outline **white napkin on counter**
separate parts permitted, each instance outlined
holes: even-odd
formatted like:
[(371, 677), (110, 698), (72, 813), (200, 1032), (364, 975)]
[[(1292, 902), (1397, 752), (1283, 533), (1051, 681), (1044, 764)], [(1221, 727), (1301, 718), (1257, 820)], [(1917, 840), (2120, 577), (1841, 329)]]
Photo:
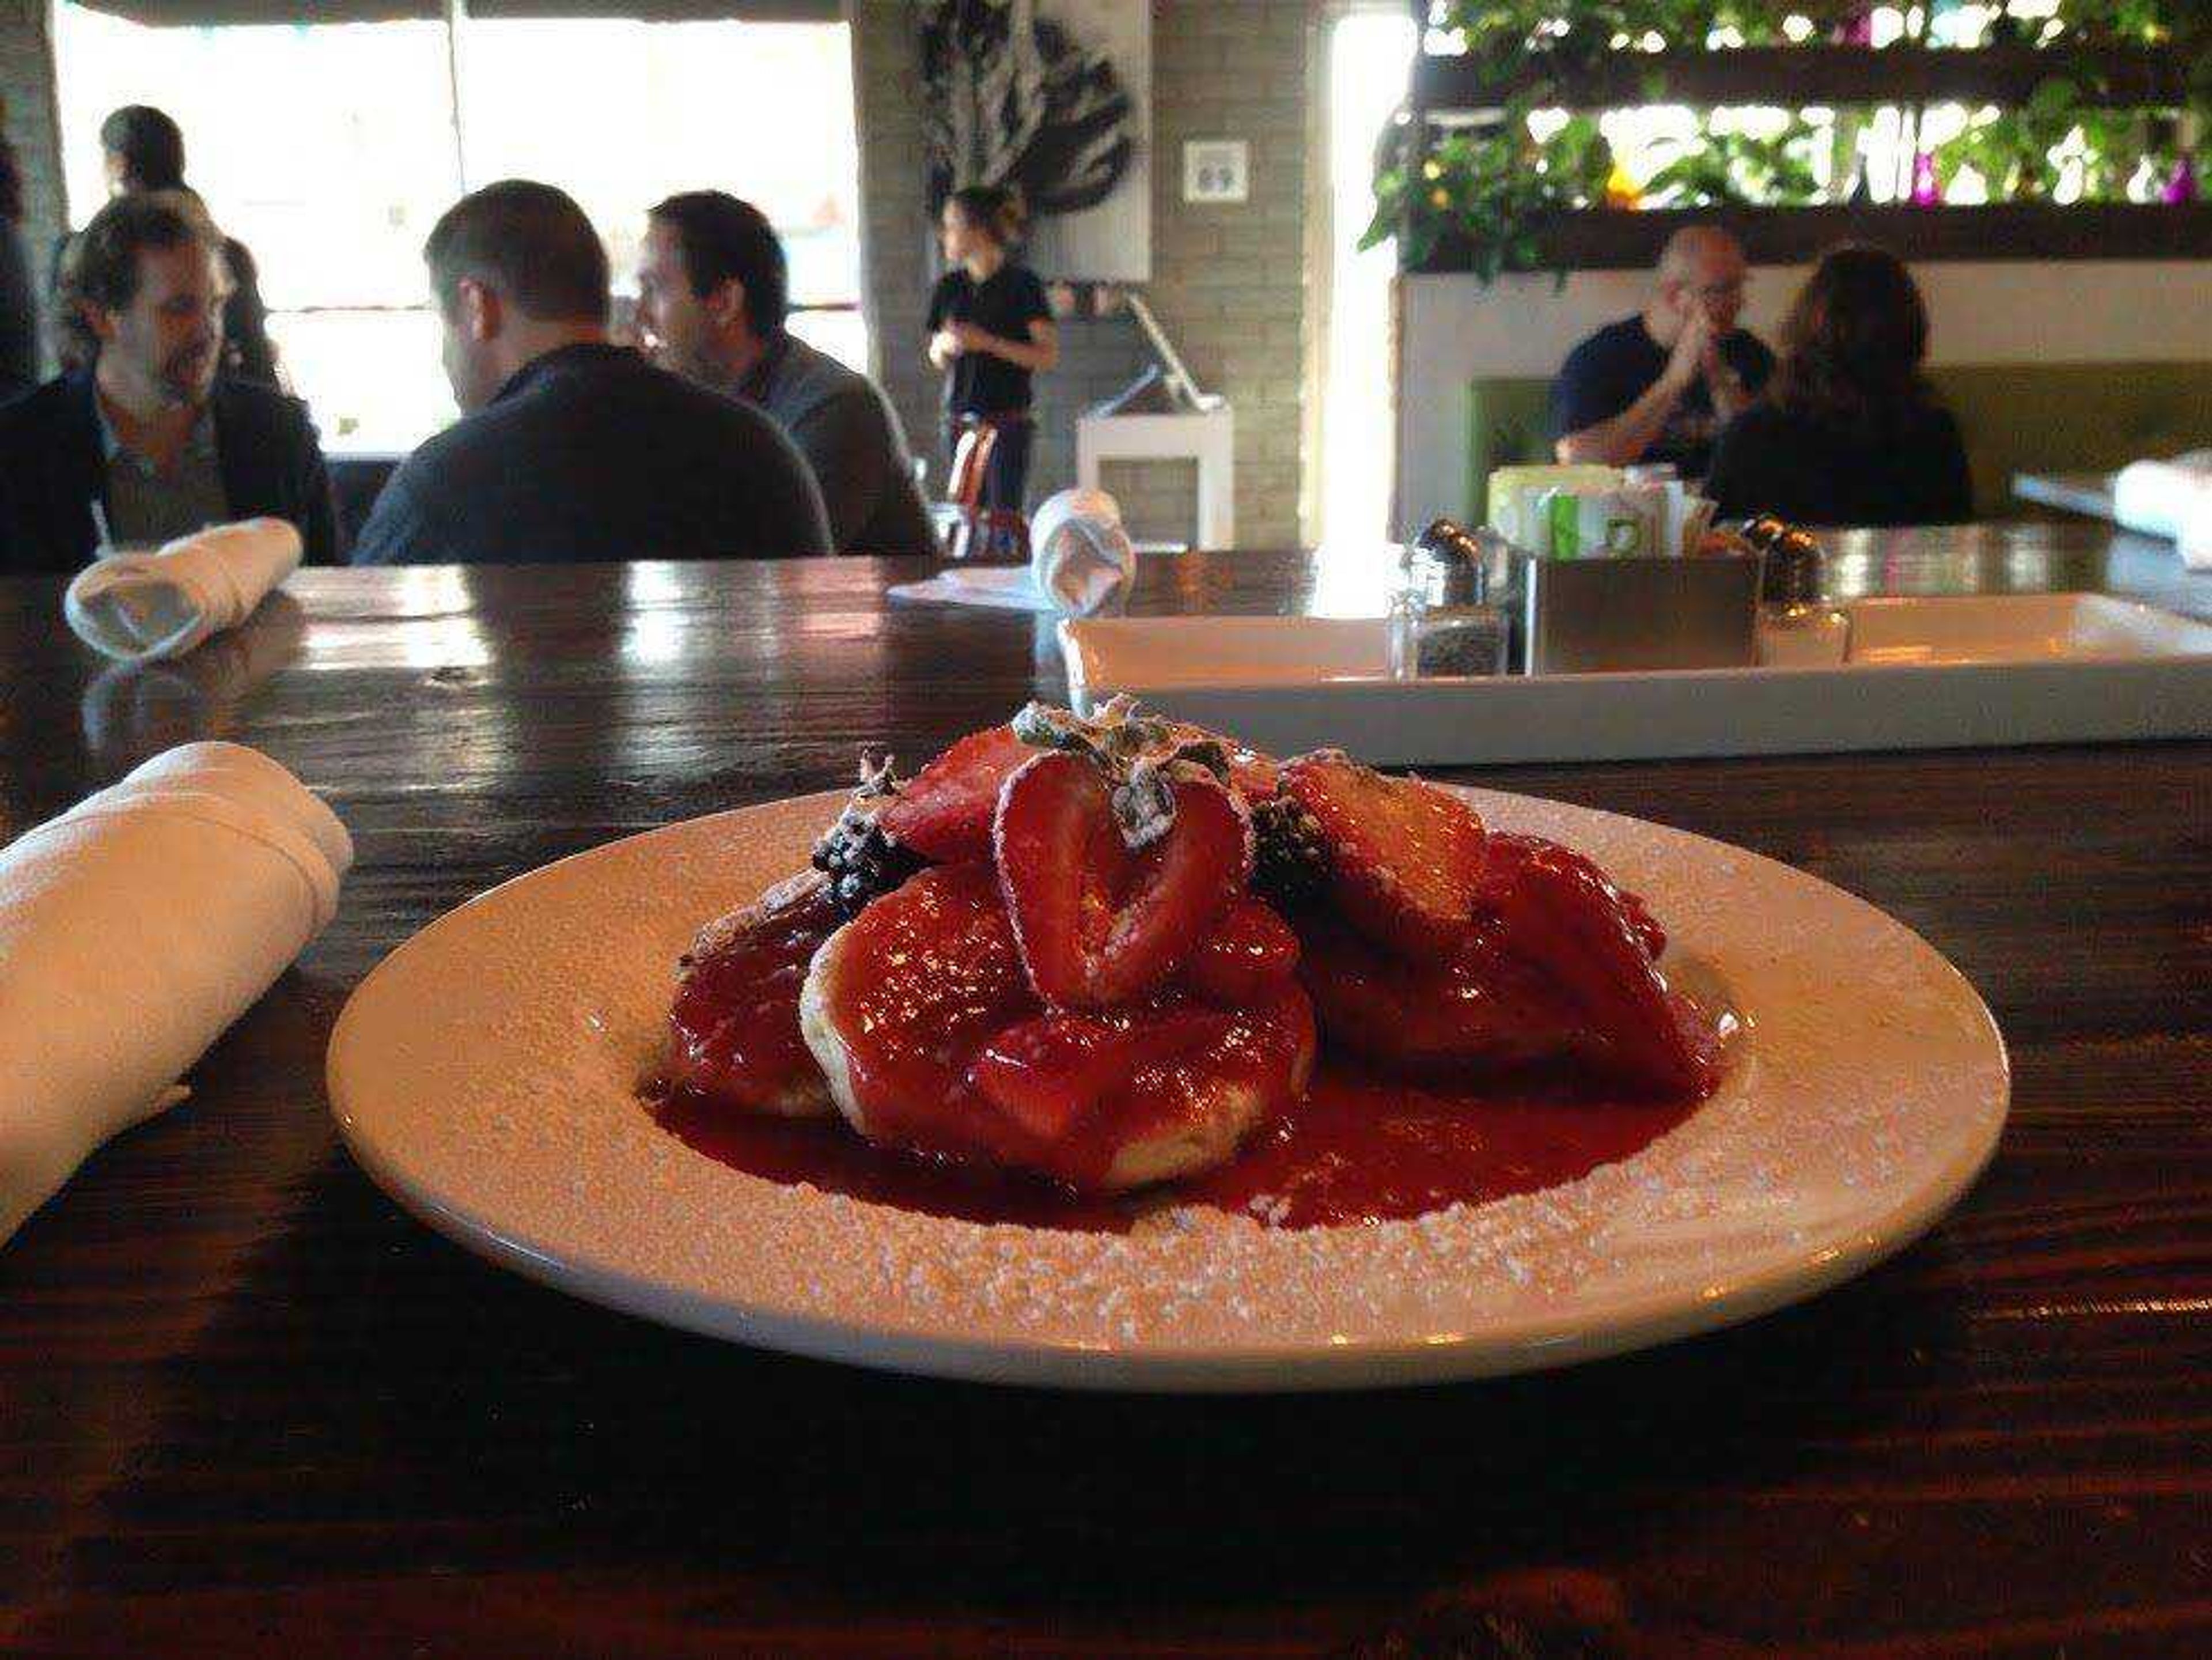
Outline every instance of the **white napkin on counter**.
[(2212, 569), (2212, 449), (2191, 452), (2165, 460), (2142, 460), (2129, 465), (2116, 476), (2113, 487), (2113, 515), (2123, 526), (2146, 533), (2174, 538), (2190, 569)]
[(1060, 492), (1042, 503), (1030, 522), (1031, 560), (1028, 568), (954, 568), (923, 581), (896, 586), (890, 591), (895, 598), (1086, 617), (1120, 608), (1135, 574), (1137, 556), (1113, 496), (1101, 490), (1073, 489)]
[(332, 917), (353, 847), (337, 816), (274, 760), (243, 745), (207, 741), (169, 750), (57, 818), (31, 829), (0, 852), (0, 1240), (5, 1240), (105, 1140), (180, 1098), (176, 1080), (257, 1000)]
[(1115, 499), (1103, 490), (1073, 489), (1060, 491), (1042, 503), (1030, 522), (1030, 574), (1035, 588), (1064, 614), (1083, 617), (1120, 607), (1136, 572), (1137, 556)]
[(246, 620), (265, 595), (296, 570), (302, 555), (301, 538), (295, 526), (282, 519), (263, 518), (213, 527), (170, 543), (151, 555), (113, 554), (80, 572), (67, 591), (64, 607), (70, 626), (85, 642), (110, 657), (137, 660), (177, 656)]

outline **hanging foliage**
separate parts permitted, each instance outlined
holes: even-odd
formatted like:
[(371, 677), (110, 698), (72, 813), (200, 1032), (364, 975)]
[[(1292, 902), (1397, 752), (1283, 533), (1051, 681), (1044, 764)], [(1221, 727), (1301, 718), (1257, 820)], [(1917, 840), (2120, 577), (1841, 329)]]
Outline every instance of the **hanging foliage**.
[[(1875, 7), (1854, 0), (1442, 0), (1431, 9), (1431, 29), (1492, 74), (1495, 106), (1419, 131), (1402, 114), (1383, 135), (1376, 165), (1376, 212), (1360, 246), (1396, 239), (1402, 265), (1423, 266), (1449, 239), (1480, 280), (1546, 266), (1545, 226), (1559, 215), (1607, 207), (1807, 206), (1863, 192), (1857, 145), (1875, 108), (1783, 112), (1780, 131), (1749, 133), (1724, 112), (1704, 111), (1688, 134), (1668, 142), (1659, 167), (1624, 193), (1608, 143), (1594, 116), (1577, 114), (1559, 124), (1572, 88), (1639, 53), (1725, 51), (1736, 46), (1869, 45)], [(1972, 170), (1992, 200), (2048, 199), (2063, 177), (2075, 200), (2118, 200), (2149, 174), (2183, 169), (2212, 108), (2212, 0), (2059, 0), (2032, 19), (2001, 10), (1986, 21), (1980, 44), (2029, 47), (2049, 56), (2052, 70), (2018, 108), (1983, 108), (1943, 143), (1923, 146), (1918, 110), (1902, 112), (1927, 178)], [(2118, 47), (2154, 50), (2184, 64), (2184, 111), (2113, 108), (2085, 94), (2100, 71), (2095, 54)], [(1923, 47), (1928, 9), (1899, 13), (1910, 31), (1897, 45)], [(1644, 101), (1664, 101), (1656, 74)]]

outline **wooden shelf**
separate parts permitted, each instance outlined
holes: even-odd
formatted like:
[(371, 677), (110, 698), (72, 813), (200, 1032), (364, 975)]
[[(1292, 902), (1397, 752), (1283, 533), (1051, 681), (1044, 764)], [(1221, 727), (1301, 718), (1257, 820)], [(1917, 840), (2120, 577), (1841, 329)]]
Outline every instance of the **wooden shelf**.
[[(1571, 107), (1599, 110), (1653, 103), (1808, 106), (1956, 101), (2016, 106), (2026, 101), (2042, 82), (2055, 76), (2075, 80), (2084, 102), (2115, 106), (2179, 104), (2185, 98), (2186, 74), (2179, 52), (2120, 49), (2081, 52), (2014, 46), (1972, 49), (1882, 48), (1817, 46), (1613, 54), (1565, 89)], [(1493, 66), (1468, 56), (1423, 55), (1414, 63), (1413, 105), (1431, 113), (1485, 110), (1529, 78), (1525, 73), (1500, 78)]]
[[(1892, 205), (1589, 211), (1560, 216), (1541, 232), (1548, 270), (1648, 269), (1674, 232), (1690, 223), (1722, 225), (1737, 234), (1754, 264), (1804, 264), (1838, 241), (1863, 240), (1880, 244), (1907, 260), (2126, 259), (2212, 259), (2212, 205), (2014, 204), (1928, 209)], [(1447, 240), (1427, 262), (1413, 269), (1423, 273), (1462, 272), (1472, 269), (1465, 248)]]

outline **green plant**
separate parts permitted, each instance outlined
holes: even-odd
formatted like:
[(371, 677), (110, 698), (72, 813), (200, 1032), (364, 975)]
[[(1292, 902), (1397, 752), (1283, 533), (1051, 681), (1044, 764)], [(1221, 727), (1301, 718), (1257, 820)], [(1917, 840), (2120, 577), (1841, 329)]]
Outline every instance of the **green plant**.
[[(1717, 30), (1753, 46), (1796, 37), (1817, 41), (1864, 7), (1856, 0), (1447, 0), (1433, 8), (1431, 21), (1494, 74), (1498, 104), (1472, 124), (1423, 132), (1401, 119), (1377, 155), (1376, 212), (1359, 246), (1397, 239), (1401, 264), (1420, 266), (1448, 240), (1464, 249), (1468, 265), (1482, 281), (1545, 265), (1544, 227), (1559, 214), (1603, 206), (1613, 157), (1594, 117), (1578, 113), (1540, 143), (1531, 118), (1568, 102), (1565, 90), (1605, 59), (1650, 48), (1704, 49)], [(2019, 108), (1988, 112), (1936, 149), (1937, 167), (1947, 174), (1971, 166), (1996, 199), (2046, 197), (2056, 180), (2054, 150), (2080, 167), (2085, 198), (2118, 198), (2147, 155), (2178, 155), (2182, 140), (2153, 137), (2143, 112), (2106, 107), (2083, 94), (2098, 70), (2093, 52), (2114, 46), (2153, 46), (2185, 64), (2186, 100), (2200, 131), (2212, 122), (2212, 0), (2058, 0), (2056, 10), (2033, 20), (1999, 12), (1990, 37), (2035, 45), (2049, 55), (2052, 71)], [(1644, 187), (1648, 200), (1664, 206), (1806, 205), (1820, 198), (1812, 153), (1821, 135), (1799, 116), (1783, 134), (1766, 139), (1716, 127), (1709, 119)], [(1856, 132), (1865, 112), (1837, 111), (1831, 136)]]
[(1803, 205), (1818, 199), (1819, 185), (1812, 158), (1817, 130), (1799, 115), (1783, 133), (1767, 138), (1705, 126), (1644, 185), (1644, 196), (1657, 206), (1767, 205)]
[(1505, 271), (1538, 270), (1543, 262), (1537, 228), (1547, 215), (1589, 201), (1589, 173), (1597, 172), (1596, 194), (1601, 195), (1612, 158), (1594, 119), (1581, 118), (1589, 131), (1568, 141), (1555, 157), (1534, 142), (1524, 115), (1480, 129), (1456, 131), (1438, 138), (1414, 172), (1401, 155), (1378, 175), (1376, 214), (1359, 244), (1363, 248), (1400, 237), (1401, 261), (1425, 264), (1448, 232), (1467, 243), (1471, 268), (1486, 283)]
[(2033, 200), (2046, 195), (2052, 183), (2051, 154), (2063, 142), (2085, 114), (2075, 82), (2055, 76), (2039, 83), (2026, 104), (2014, 110), (1996, 110), (1971, 123), (1960, 135), (1936, 148), (1937, 164), (1947, 175), (1969, 167), (1982, 178), (1992, 200)]

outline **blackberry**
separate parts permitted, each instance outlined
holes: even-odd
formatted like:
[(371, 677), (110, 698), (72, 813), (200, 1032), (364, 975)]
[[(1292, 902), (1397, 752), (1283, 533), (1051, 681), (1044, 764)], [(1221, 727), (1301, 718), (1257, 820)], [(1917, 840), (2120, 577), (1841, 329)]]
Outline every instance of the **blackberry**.
[(1250, 885), (1253, 892), (1280, 906), (1293, 908), (1316, 902), (1325, 895), (1330, 873), (1330, 854), (1318, 820), (1292, 796), (1281, 794), (1253, 805), (1250, 811), (1255, 836), (1255, 866)]
[(881, 829), (877, 814), (899, 794), (889, 757), (863, 751), (859, 787), (812, 851), (811, 865), (827, 876), (832, 901), (848, 915), (855, 915), (872, 899), (895, 890), (927, 862)]
[(849, 803), (813, 848), (811, 864), (829, 878), (831, 897), (845, 915), (855, 915), (874, 898), (895, 890), (927, 862), (881, 830), (873, 812), (858, 801)]

